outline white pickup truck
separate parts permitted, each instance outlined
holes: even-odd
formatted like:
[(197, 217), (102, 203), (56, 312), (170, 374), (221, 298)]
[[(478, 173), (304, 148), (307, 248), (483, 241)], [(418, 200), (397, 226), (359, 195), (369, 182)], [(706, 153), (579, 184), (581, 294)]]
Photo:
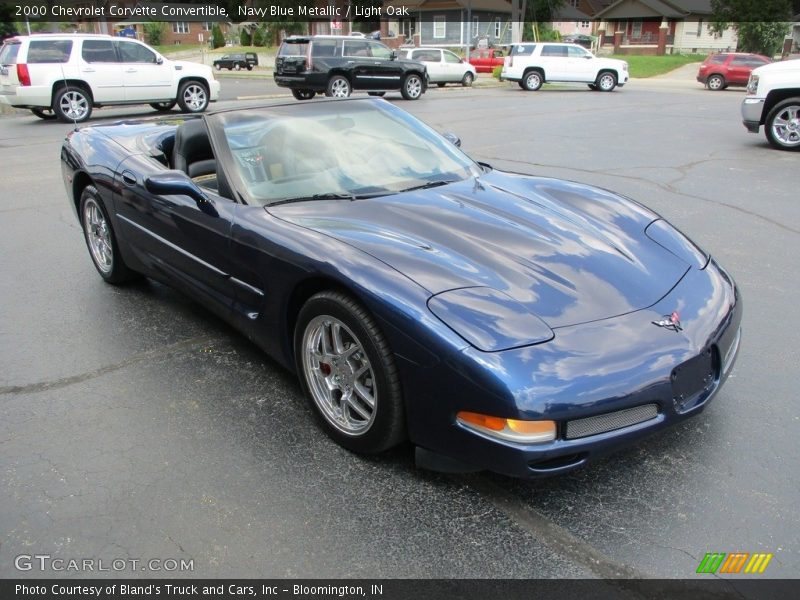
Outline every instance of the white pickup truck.
[(741, 112), (744, 126), (752, 133), (758, 133), (761, 125), (764, 125), (766, 138), (773, 147), (783, 150), (800, 150), (800, 60), (788, 60), (765, 65), (752, 71), (747, 87), (747, 94), (741, 105)]

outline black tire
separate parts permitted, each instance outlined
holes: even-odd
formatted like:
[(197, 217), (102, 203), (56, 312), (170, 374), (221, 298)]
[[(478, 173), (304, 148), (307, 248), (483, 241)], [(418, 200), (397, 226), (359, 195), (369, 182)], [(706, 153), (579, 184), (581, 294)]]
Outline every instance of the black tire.
[(386, 92), (380, 91), (381, 92), (376, 92), (372, 91), (374, 92), (368, 92), (368, 95), (376, 97), (381, 97), (385, 96)]
[(173, 109), (177, 102), (176, 100), (171, 100), (173, 101), (150, 103), (150, 106), (154, 109), (160, 112), (167, 112)]
[(410, 73), (404, 77), (401, 83), (401, 94), (405, 100), (416, 100), (420, 98), (424, 92), (424, 83), (421, 76), (414, 73)]
[[(405, 415), (399, 378), (392, 351), (375, 321), (363, 306), (349, 296), (339, 292), (328, 291), (319, 293), (309, 299), (300, 311), (294, 335), (294, 351), (300, 385), (326, 433), (340, 445), (350, 450), (361, 453), (377, 453), (399, 444), (406, 438)], [(347, 347), (352, 350), (352, 344), (359, 346), (358, 351), (342, 361), (340, 353), (338, 366), (328, 364), (325, 352), (317, 352), (314, 333), (322, 329), (322, 336), (326, 336), (325, 329), (326, 318), (344, 325), (340, 339), (348, 338)], [(326, 405), (326, 392), (315, 392), (320, 377), (352, 391), (339, 391), (340, 413), (349, 413), (351, 424), (360, 422), (352, 416), (360, 417), (363, 430), (349, 431), (336, 416), (334, 403), (337, 390), (329, 392), (334, 401)], [(360, 401), (361, 394), (355, 395), (359, 378), (347, 377), (348, 373), (356, 372), (366, 364), (369, 368), (363, 376), (373, 400), (372, 408), (366, 403)], [(348, 393), (360, 402), (361, 411), (356, 412), (343, 399)], [(362, 411), (369, 412), (369, 421), (363, 416)], [(363, 382), (360, 389), (366, 389)]]
[(203, 112), (207, 109), (209, 102), (209, 94), (208, 89), (205, 84), (195, 80), (190, 80), (182, 84), (179, 88), (177, 100), (179, 106), (182, 112), (187, 113), (199, 113)]
[(326, 96), (338, 98), (346, 98), (350, 96), (352, 92), (352, 87), (348, 79), (342, 75), (334, 75), (329, 79), (326, 91)]
[(532, 70), (525, 73), (522, 80), (521, 85), (522, 88), (528, 91), (537, 91), (543, 86), (543, 77), (541, 72), (537, 70)]
[(794, 151), (800, 150), (800, 96), (782, 101), (770, 110), (765, 120), (765, 134), (770, 145), (779, 150)]
[(598, 90), (598, 86), (595, 84), (588, 84), (588, 88), (593, 91), (597, 91)]
[(612, 71), (603, 71), (598, 74), (595, 84), (598, 88), (599, 91), (606, 92), (611, 92), (617, 85), (617, 77)]
[(44, 120), (51, 120), (56, 118), (56, 115), (52, 109), (42, 108), (31, 108), (31, 112), (37, 117)]
[(468, 72), (464, 74), (464, 75), (461, 82), (462, 86), (467, 87), (471, 87), (474, 82), (475, 77), (474, 76), (471, 72)]
[(726, 82), (724, 76), (719, 74), (715, 74), (708, 77), (706, 82), (706, 86), (708, 90), (715, 91), (721, 91), (727, 87)]
[(227, 67), (228, 70), (230, 71), (234, 68), (231, 66)]
[[(80, 202), (80, 220), (88, 250), (93, 263), (101, 277), (107, 282), (113, 284), (125, 283), (140, 276), (129, 268), (125, 263), (120, 253), (113, 227), (103, 202), (95, 186), (89, 185), (82, 192)], [(108, 261), (104, 263), (100, 256), (108, 256)], [(93, 219), (93, 215), (98, 215), (98, 220)], [(103, 239), (102, 243), (97, 240)]]
[(310, 90), (304, 90), (292, 89), (292, 94), (296, 100), (310, 100), (315, 96), (315, 92)]
[(517, 83), (520, 88), (524, 90), (525, 88), (524, 82), (521, 80), (517, 82)]
[(92, 110), (92, 98), (90, 93), (82, 87), (70, 85), (58, 89), (54, 98), (52, 108), (57, 118), (61, 121), (67, 123), (77, 123), (85, 121), (91, 116)]
[(252, 65), (249, 65), (246, 67), (248, 71), (252, 71), (253, 67)]

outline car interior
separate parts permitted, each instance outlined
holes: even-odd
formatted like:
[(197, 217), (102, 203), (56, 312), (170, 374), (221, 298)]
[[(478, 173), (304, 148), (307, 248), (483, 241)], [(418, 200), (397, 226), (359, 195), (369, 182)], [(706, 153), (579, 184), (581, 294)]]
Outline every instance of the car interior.
[(172, 169), (183, 171), (198, 185), (228, 199), (233, 197), (232, 193), (225, 177), (218, 165), (213, 152), (205, 123), (200, 119), (192, 119), (186, 121), (176, 129), (174, 135), (164, 136), (159, 143), (160, 148), (166, 157), (170, 157), (169, 165)]

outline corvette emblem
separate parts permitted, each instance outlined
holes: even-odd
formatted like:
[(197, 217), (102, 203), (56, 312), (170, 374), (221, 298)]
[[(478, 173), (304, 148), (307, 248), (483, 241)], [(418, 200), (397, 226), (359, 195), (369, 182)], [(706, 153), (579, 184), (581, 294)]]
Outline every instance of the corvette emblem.
[(656, 321), (652, 321), (653, 324), (666, 329), (677, 332), (683, 329), (680, 321), (680, 317), (678, 311), (674, 311), (669, 315), (664, 315), (663, 319)]

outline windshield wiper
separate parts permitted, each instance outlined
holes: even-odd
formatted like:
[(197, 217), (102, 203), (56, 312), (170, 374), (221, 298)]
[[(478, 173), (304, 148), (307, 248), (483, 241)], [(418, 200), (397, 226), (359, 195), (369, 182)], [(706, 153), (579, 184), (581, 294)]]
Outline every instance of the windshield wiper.
[(455, 182), (459, 180), (454, 180), (436, 180), (430, 181), (420, 185), (414, 186), (401, 190), (402, 192), (406, 192), (425, 189), (428, 189), (445, 185)]
[(321, 200), (354, 200), (358, 198), (355, 194), (329, 192), (327, 193), (321, 193), (308, 196), (303, 196), (281, 200), (271, 203), (270, 206), (297, 202)]

